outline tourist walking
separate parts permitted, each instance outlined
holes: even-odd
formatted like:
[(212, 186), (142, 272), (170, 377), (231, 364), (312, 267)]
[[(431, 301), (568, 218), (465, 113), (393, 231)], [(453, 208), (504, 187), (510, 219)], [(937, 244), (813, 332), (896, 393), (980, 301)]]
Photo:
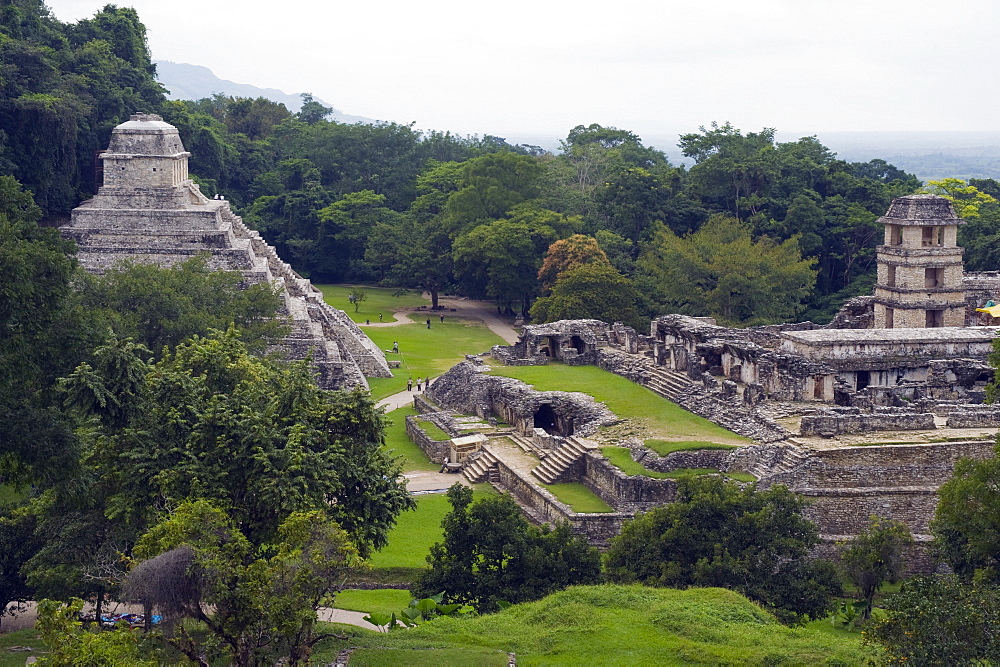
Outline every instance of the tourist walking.
[(399, 347), (398, 342), (394, 341), (393, 344), (393, 353), (397, 353), (397, 355), (399, 351)]
[(422, 381), (420, 377), (418, 375), (417, 382), (417, 390), (418, 392), (422, 391)]
[(413, 381), (412, 377), (408, 378), (407, 385), (407, 391), (412, 391), (413, 385)]
[(431, 320), (428, 316), (426, 320), (426, 325), (429, 330), (431, 327)]

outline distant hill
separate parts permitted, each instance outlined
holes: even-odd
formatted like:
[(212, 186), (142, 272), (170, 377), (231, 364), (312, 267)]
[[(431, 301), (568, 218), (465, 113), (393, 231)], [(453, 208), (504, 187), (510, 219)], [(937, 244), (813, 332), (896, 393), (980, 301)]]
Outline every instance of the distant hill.
[[(297, 112), (302, 104), (300, 94), (289, 94), (277, 89), (269, 88), (261, 88), (248, 84), (238, 83), (218, 78), (209, 68), (203, 66), (165, 61), (155, 61), (158, 79), (168, 91), (168, 98), (176, 100), (196, 100), (209, 97), (217, 93), (229, 96), (251, 98), (262, 97), (283, 104), (293, 113)], [(371, 123), (378, 122), (373, 119), (346, 114), (335, 108), (329, 119), (344, 123)], [(315, 97), (315, 100), (328, 107), (332, 105)]]
[[(776, 138), (780, 143), (794, 141), (803, 136), (816, 135), (819, 141), (844, 160), (851, 162), (866, 162), (873, 159), (882, 159), (907, 172), (915, 175), (923, 181), (953, 177), (967, 180), (971, 178), (992, 178), (1000, 180), (1000, 131), (963, 132), (933, 131), (917, 132), (791, 132), (778, 130)], [(673, 162), (690, 165), (693, 161), (682, 157), (677, 147), (678, 134), (644, 136), (645, 143), (664, 151)], [(741, 128), (745, 131), (758, 131), (760, 128)]]

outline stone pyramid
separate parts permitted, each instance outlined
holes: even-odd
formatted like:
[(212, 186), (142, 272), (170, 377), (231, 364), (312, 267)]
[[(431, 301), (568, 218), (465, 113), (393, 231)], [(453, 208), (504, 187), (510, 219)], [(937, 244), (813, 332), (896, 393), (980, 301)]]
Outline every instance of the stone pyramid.
[(326, 304), (320, 292), (278, 257), (275, 250), (233, 213), (227, 201), (208, 199), (188, 176), (188, 157), (176, 128), (154, 114), (136, 114), (113, 130), (108, 150), (101, 154), (104, 178), (96, 196), (72, 211), (70, 223), (61, 228), (63, 235), (78, 242), (78, 261), (89, 272), (101, 274), (119, 260), (130, 259), (170, 266), (207, 252), (211, 269), (240, 271), (248, 285), (268, 281), (282, 289), (285, 314), (292, 321), (292, 331), (280, 346), (289, 359), (302, 359), (311, 353), (320, 386), (331, 389), (369, 386), (365, 377), (388, 377), (392, 376), (383, 353), (345, 313)]

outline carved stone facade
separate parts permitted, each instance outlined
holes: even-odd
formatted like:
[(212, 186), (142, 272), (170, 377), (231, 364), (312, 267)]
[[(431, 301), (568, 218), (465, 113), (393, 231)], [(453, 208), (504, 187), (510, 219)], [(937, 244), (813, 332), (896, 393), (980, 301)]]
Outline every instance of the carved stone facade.
[(343, 312), (327, 305), (319, 291), (282, 261), (256, 231), (249, 230), (224, 201), (207, 199), (187, 176), (188, 157), (176, 128), (155, 115), (139, 113), (113, 130), (108, 151), (102, 153), (104, 181), (96, 196), (77, 207), (61, 233), (77, 242), (79, 262), (88, 271), (101, 274), (120, 260), (128, 259), (170, 266), (202, 253), (207, 254), (211, 269), (240, 271), (247, 284), (270, 282), (282, 290), (284, 313), (291, 319), (292, 331), (280, 347), (290, 359), (301, 359), (311, 354), (320, 385), (326, 388), (367, 387), (366, 377), (391, 377), (383, 352)]

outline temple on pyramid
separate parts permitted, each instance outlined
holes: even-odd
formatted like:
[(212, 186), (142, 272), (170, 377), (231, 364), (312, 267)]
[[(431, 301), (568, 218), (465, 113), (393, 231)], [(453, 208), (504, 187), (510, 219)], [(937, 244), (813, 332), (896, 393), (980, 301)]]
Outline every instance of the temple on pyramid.
[(65, 237), (76, 240), (80, 264), (89, 272), (102, 273), (119, 260), (129, 259), (169, 266), (206, 252), (211, 269), (239, 271), (248, 285), (266, 281), (282, 289), (284, 314), (290, 318), (292, 330), (280, 346), (289, 359), (302, 359), (310, 355), (321, 387), (329, 389), (368, 387), (366, 377), (388, 377), (392, 375), (383, 353), (345, 313), (326, 304), (321, 293), (278, 257), (275, 250), (233, 213), (227, 201), (207, 198), (188, 176), (188, 158), (177, 129), (154, 114), (136, 114), (113, 130), (108, 150), (99, 156), (103, 162), (103, 184), (96, 195), (72, 211), (71, 221), (60, 229)]

